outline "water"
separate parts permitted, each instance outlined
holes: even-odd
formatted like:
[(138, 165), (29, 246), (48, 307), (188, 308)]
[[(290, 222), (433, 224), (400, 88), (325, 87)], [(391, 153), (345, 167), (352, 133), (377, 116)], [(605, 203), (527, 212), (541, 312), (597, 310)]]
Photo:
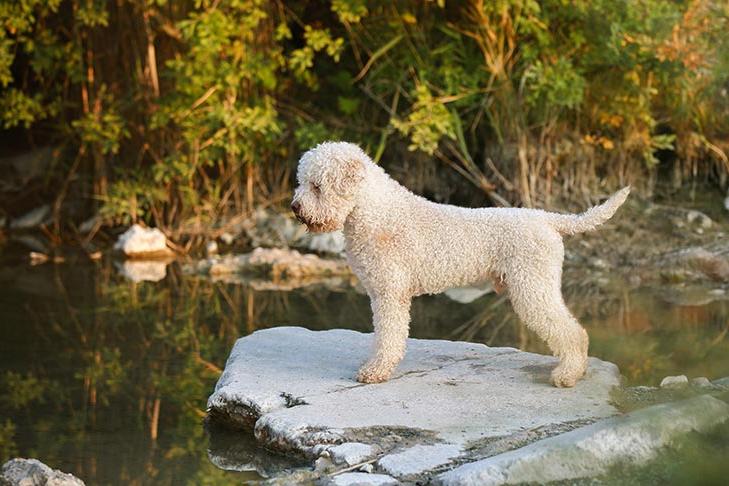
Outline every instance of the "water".
[[(14, 456), (34, 457), (82, 478), (89, 484), (226, 484), (258, 479), (298, 465), (261, 449), (240, 435), (214, 431), (209, 435), (203, 426), (205, 404), (235, 339), (258, 329), (279, 325), (299, 325), (314, 329), (337, 327), (368, 331), (370, 318), (368, 298), (349, 287), (330, 289), (314, 286), (291, 291), (257, 290), (244, 284), (220, 283), (183, 275), (178, 264), (170, 265), (160, 282), (133, 283), (121, 276), (111, 260), (93, 263), (80, 256), (58, 265), (29, 266), (6, 252), (0, 272), (0, 462)], [(605, 275), (583, 275), (567, 271), (563, 288), (569, 306), (586, 326), (591, 337), (591, 355), (618, 363), (629, 384), (656, 385), (663, 376), (675, 374), (713, 378), (729, 375), (729, 300), (716, 288), (673, 289), (628, 288), (623, 280)], [(489, 293), (468, 304), (460, 304), (443, 295), (423, 297), (414, 300), (412, 336), (422, 338), (461, 339), (546, 353), (545, 345), (517, 321), (504, 298)], [(224, 470), (245, 463), (257, 465), (259, 472)]]

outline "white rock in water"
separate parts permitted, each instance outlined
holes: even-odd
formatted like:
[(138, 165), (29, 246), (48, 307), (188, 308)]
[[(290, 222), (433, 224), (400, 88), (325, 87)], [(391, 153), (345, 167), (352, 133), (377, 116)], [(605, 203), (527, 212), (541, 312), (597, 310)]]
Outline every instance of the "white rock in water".
[(328, 451), (332, 459), (335, 464), (345, 464), (349, 466), (355, 465), (367, 460), (376, 454), (378, 448), (366, 444), (354, 442), (348, 442), (330, 448)]
[(323, 483), (326, 484), (330, 484), (334, 486), (392, 486), (397, 485), (400, 483), (390, 476), (381, 474), (371, 474), (359, 472), (351, 472), (335, 476), (329, 483)]
[(458, 287), (449, 289), (444, 292), (445, 295), (452, 300), (462, 304), (468, 304), (493, 291), (492, 287), (487, 284), (480, 287)]
[(386, 454), (405, 453), (400, 464), (396, 455), (385, 462), (391, 470), (401, 473), (415, 471), (416, 467), (410, 468), (408, 448), (437, 443), (437, 448), (430, 450), (437, 459), (420, 466), (427, 469), (447, 456), (454, 458), (473, 444), (497, 438), (506, 442), (512, 436), (523, 437), (536, 429), (547, 434), (574, 428), (577, 422), (612, 416), (618, 413), (610, 401), (610, 390), (619, 383), (619, 373), (615, 365), (591, 357), (586, 377), (571, 389), (555, 388), (549, 384), (549, 373), (557, 363), (556, 358), (518, 351), (512, 348), (491, 348), (484, 345), (461, 342), (409, 339), (406, 357), (389, 382), (373, 385), (361, 385), (354, 380), (357, 370), (367, 357), (372, 344), (372, 335), (347, 330), (311, 331), (302, 328), (280, 327), (256, 332), (237, 341), (208, 404), (209, 418), (223, 424), (253, 428), (257, 439), (270, 448), (301, 452), (313, 460), (323, 445), (352, 442), (378, 446)]
[(224, 244), (229, 246), (232, 245), (235, 240), (235, 236), (229, 232), (225, 232), (220, 235), (220, 239)]
[(120, 263), (115, 261), (115, 265), (122, 276), (134, 282), (140, 282), (144, 281), (155, 282), (161, 281), (165, 278), (166, 274), (167, 263), (163, 261), (137, 260), (126, 260)]
[(711, 381), (707, 379), (709, 378), (703, 377), (696, 377), (692, 379), (691, 378), (691, 383), (693, 386), (702, 387), (710, 387), (712, 386)]
[(687, 214), (687, 219), (689, 223), (693, 223), (698, 220), (700, 227), (704, 229), (709, 229), (713, 224), (713, 222), (709, 216), (700, 211), (694, 210), (690, 210)]
[(388, 455), (379, 460), (378, 464), (384, 471), (393, 476), (399, 477), (412, 475), (427, 471), (448, 463), (461, 454), (461, 447), (451, 444), (435, 444), (433, 445), (417, 445), (401, 452)]
[(688, 378), (684, 375), (679, 375), (677, 376), (668, 376), (663, 379), (660, 384), (660, 387), (665, 388), (676, 388), (686, 386), (688, 383)]
[(160, 257), (171, 256), (172, 252), (167, 246), (167, 238), (158, 228), (144, 228), (136, 223), (121, 235), (114, 246), (114, 250), (119, 250), (129, 257), (135, 257), (139, 258), (146, 257)]
[(212, 256), (217, 255), (219, 250), (218, 245), (216, 241), (212, 240), (207, 243), (205, 248), (206, 250), (206, 254), (208, 257)]
[(660, 449), (683, 435), (693, 431), (704, 432), (729, 419), (729, 405), (708, 395), (704, 395), (679, 402), (657, 405), (631, 413), (625, 416), (607, 419), (561, 435), (539, 441), (518, 449), (464, 465), (438, 476), (436, 483), (445, 486), (480, 486), (523, 483), (542, 483), (597, 476), (620, 464), (642, 464), (655, 457)]
[(53, 469), (36, 459), (30, 459), (16, 458), (5, 463), (0, 471), (0, 485), (17, 486), (39, 486), (43, 485), (52, 486), (84, 486), (84, 482), (72, 475)]
[(314, 466), (314, 470), (318, 472), (323, 472), (329, 470), (333, 465), (331, 458), (323, 456), (315, 460)]
[(50, 213), (50, 206), (47, 204), (34, 209), (10, 222), (10, 229), (27, 229), (36, 228), (46, 221)]
[(608, 269), (611, 267), (609, 263), (605, 260), (601, 258), (591, 258), (590, 263), (594, 268), (604, 270)]
[(345, 241), (343, 233), (339, 231), (328, 233), (323, 233), (311, 234), (308, 242), (304, 245), (310, 250), (322, 253), (328, 253), (338, 255), (344, 254), (345, 248)]

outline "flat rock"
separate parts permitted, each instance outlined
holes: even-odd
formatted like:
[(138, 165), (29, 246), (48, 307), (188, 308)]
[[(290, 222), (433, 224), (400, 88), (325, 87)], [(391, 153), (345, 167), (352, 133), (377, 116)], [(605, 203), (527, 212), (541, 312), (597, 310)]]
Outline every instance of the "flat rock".
[(335, 486), (391, 486), (399, 484), (399, 482), (390, 476), (382, 474), (371, 474), (359, 472), (354, 472), (352, 473), (346, 473), (336, 476), (330, 481), (323, 483)]
[(702, 281), (707, 279), (719, 282), (729, 282), (729, 261), (719, 252), (700, 247), (693, 247), (671, 252), (658, 258), (659, 266), (663, 268), (662, 274), (663, 278), (669, 281)]
[(296, 220), (291, 213), (278, 213), (268, 210), (260, 209), (255, 212), (253, 216), (244, 226), (244, 230), (252, 246), (271, 247), (289, 247), (339, 256), (343, 256), (345, 247), (344, 238), (341, 230), (327, 233), (311, 233), (307, 231), (305, 226)]
[(691, 379), (691, 385), (702, 388), (707, 388), (712, 386), (712, 382), (705, 377), (696, 377)]
[(440, 475), (435, 483), (445, 486), (482, 486), (502, 484), (537, 483), (591, 477), (606, 473), (609, 468), (621, 464), (642, 464), (655, 457), (660, 450), (682, 435), (692, 431), (703, 432), (729, 419), (729, 405), (707, 394), (678, 402), (657, 405), (619, 417), (613, 417), (567, 433), (533, 443), (528, 446), (464, 465)]
[(287, 290), (317, 284), (328, 284), (333, 287), (340, 287), (344, 284), (351, 285), (353, 277), (350, 267), (342, 258), (334, 259), (322, 258), (313, 254), (302, 254), (295, 250), (272, 248), (257, 248), (249, 253), (234, 255), (212, 256), (184, 268), (187, 273), (208, 275), (213, 279), (228, 282), (244, 282), (262, 290), (269, 289)]
[(391, 475), (398, 477), (416, 475), (424, 471), (431, 470), (442, 465), (447, 464), (460, 455), (462, 451), (458, 445), (452, 444), (434, 444), (430, 445), (417, 445), (400, 452), (387, 455), (378, 461), (378, 465), (386, 472)]
[(377, 448), (371, 445), (355, 442), (347, 442), (328, 449), (330, 455), (334, 464), (343, 464), (349, 466), (361, 463), (375, 455), (377, 451)]
[(344, 255), (345, 249), (345, 239), (341, 230), (328, 233), (306, 233), (308, 240), (301, 241), (306, 249), (320, 253), (327, 253), (335, 255)]
[(0, 471), (0, 486), (84, 486), (84, 482), (72, 475), (51, 468), (37, 459), (33, 459), (15, 458), (5, 463)]
[[(256, 332), (237, 341), (213, 393), (207, 402), (210, 420), (235, 428), (253, 429), (256, 438), (267, 447), (301, 454), (312, 459), (338, 443), (355, 442), (379, 447), (383, 455), (404, 454), (380, 460), (394, 473), (409, 476), (442, 466), (467, 451), (489, 442), (514, 436), (525, 437), (533, 430), (538, 430), (543, 437), (619, 413), (610, 402), (609, 391), (620, 382), (619, 372), (615, 365), (591, 357), (587, 376), (573, 389), (560, 389), (549, 385), (549, 373), (558, 361), (554, 358), (507, 348), (491, 348), (484, 345), (460, 342), (409, 339), (407, 356), (389, 382), (375, 385), (358, 384), (354, 379), (357, 369), (365, 360), (372, 344), (372, 335), (346, 330), (312, 331), (294, 327), (279, 327)], [(408, 452), (412, 447), (436, 445), (420, 466), (411, 466), (409, 460), (418, 450)]]

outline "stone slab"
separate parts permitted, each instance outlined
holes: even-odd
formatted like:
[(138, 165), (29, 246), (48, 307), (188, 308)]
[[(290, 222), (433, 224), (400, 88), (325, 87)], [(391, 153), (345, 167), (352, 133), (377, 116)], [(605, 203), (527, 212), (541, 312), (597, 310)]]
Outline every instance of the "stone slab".
[(334, 486), (391, 486), (399, 484), (399, 482), (390, 476), (381, 474), (371, 474), (359, 472), (354, 472), (352, 473), (344, 473), (333, 478), (333, 479), (327, 483)]
[(666, 446), (680, 436), (693, 431), (704, 432), (729, 419), (729, 404), (708, 395), (703, 395), (678, 402), (657, 405), (633, 412), (624, 416), (610, 418), (570, 432), (536, 442), (524, 447), (464, 465), (440, 475), (435, 483), (444, 486), (484, 486), (502, 484), (539, 483), (597, 476), (620, 464), (641, 464), (655, 457), (662, 447)]
[(347, 466), (355, 465), (367, 460), (376, 455), (378, 449), (374, 446), (356, 442), (348, 442), (329, 448), (328, 451), (334, 464), (343, 464)]
[(208, 413), (212, 420), (237, 428), (252, 428), (257, 439), (267, 447), (303, 454), (312, 459), (337, 444), (355, 442), (378, 446), (384, 454), (398, 453), (419, 445), (444, 444), (453, 458), (476, 443), (522, 434), (533, 429), (562, 431), (571, 424), (583, 424), (619, 413), (610, 402), (610, 391), (620, 380), (617, 366), (591, 357), (587, 376), (572, 389), (560, 389), (549, 385), (549, 373), (557, 362), (555, 358), (506, 348), (492, 348), (474, 343), (409, 339), (407, 356), (388, 383), (370, 385), (359, 384), (354, 379), (358, 368), (366, 358), (372, 343), (372, 335), (346, 330), (313, 331), (292, 327), (281, 327), (256, 332), (237, 341), (208, 404)]
[(378, 461), (378, 466), (382, 468), (386, 473), (396, 477), (402, 477), (416, 475), (443, 465), (447, 464), (460, 455), (462, 451), (458, 445), (450, 444), (435, 444), (431, 445), (417, 445), (401, 452), (390, 454), (385, 456)]

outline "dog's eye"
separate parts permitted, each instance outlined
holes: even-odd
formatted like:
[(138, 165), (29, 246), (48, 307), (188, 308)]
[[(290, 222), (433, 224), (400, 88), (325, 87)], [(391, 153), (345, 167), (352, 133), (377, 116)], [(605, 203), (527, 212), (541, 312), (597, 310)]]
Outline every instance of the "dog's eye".
[(315, 193), (319, 193), (321, 192), (321, 188), (319, 184), (313, 183), (311, 183), (311, 187), (312, 189)]

